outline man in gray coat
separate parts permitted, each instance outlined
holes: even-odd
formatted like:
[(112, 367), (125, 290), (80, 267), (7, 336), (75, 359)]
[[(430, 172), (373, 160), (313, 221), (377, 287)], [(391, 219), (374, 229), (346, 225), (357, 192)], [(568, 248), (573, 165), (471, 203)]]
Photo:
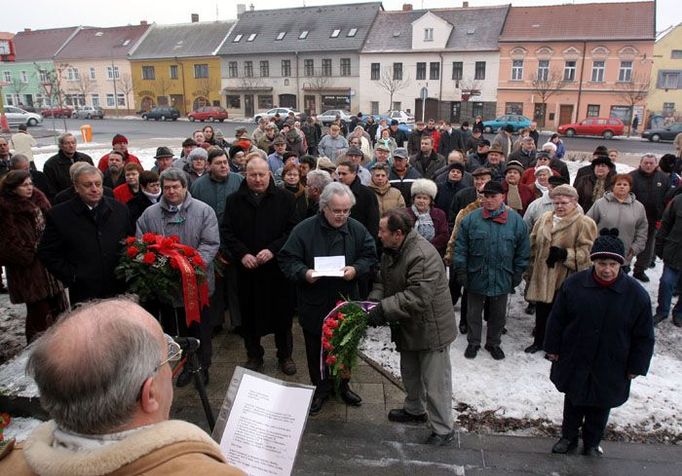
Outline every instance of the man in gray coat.
[(369, 299), (379, 302), (370, 312), (369, 324), (373, 326), (389, 323), (401, 360), (401, 375), (407, 393), (403, 407), (389, 411), (388, 420), (396, 422), (429, 422), (432, 432), (425, 443), (436, 446), (444, 446), (450, 444), (454, 438), (452, 411), (452, 387), (449, 349), (456, 336), (456, 321), (444, 266), (438, 251), (415, 231), (412, 218), (402, 209), (394, 209), (384, 213), (379, 223), (379, 236), (384, 246), (379, 273), (376, 278)]
[[(214, 292), (214, 277), (213, 260), (220, 247), (219, 228), (215, 212), (209, 205), (193, 198), (187, 190), (187, 178), (182, 170), (175, 168), (168, 168), (161, 173), (160, 178), (162, 196), (159, 202), (147, 208), (138, 220), (136, 234), (138, 238), (148, 232), (165, 236), (178, 235), (181, 244), (193, 247), (198, 251), (207, 267), (206, 273), (210, 297)], [(201, 343), (198, 353), (201, 366), (201, 375), (206, 385), (208, 382), (208, 369), (211, 364), (212, 350), (211, 336), (212, 328), (210, 317), (208, 313), (209, 307), (205, 307), (201, 310), (200, 323), (193, 322), (188, 328), (181, 295), (170, 305), (159, 305), (161, 322), (166, 334), (196, 337)], [(192, 378), (186, 367), (177, 379), (177, 386), (181, 387), (187, 385)]]

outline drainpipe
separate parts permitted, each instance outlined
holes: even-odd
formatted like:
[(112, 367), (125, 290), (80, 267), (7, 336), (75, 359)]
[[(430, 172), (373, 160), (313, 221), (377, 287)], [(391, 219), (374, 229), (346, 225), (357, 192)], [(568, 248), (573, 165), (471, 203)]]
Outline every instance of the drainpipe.
[(581, 64), (581, 70), (579, 83), (578, 96), (577, 101), (576, 116), (575, 120), (576, 122), (580, 120), (579, 112), (581, 103), (581, 99), (583, 84), (584, 69), (586, 53), (586, 41), (583, 41), (583, 48)]
[(303, 111), (303, 108), (301, 106), (301, 93), (299, 81), (299, 53), (300, 52), (296, 51), (294, 52), (296, 61), (295, 62), (296, 79), (297, 101), (297, 107), (298, 111)]
[(438, 116), (442, 118), (442, 113), (440, 109), (441, 105), (443, 101), (442, 96), (443, 89), (444, 69), (443, 60), (443, 56), (441, 52), (439, 52), (440, 62), (440, 73), (439, 78), (440, 76), (439, 85), (439, 107)]
[(187, 101), (185, 89), (184, 67), (184, 64), (180, 63), (177, 56), (175, 56), (174, 59), (176, 63), (180, 65), (181, 69), (182, 87), (183, 105), (182, 103), (183, 110), (183, 114), (186, 115), (187, 113), (186, 103)]

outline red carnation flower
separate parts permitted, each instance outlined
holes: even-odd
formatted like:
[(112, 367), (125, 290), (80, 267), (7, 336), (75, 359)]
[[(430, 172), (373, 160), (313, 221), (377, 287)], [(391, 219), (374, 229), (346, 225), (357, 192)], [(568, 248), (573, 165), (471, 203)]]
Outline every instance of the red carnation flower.
[(139, 252), (139, 250), (138, 248), (134, 246), (131, 246), (127, 248), (127, 254), (130, 258), (134, 258)]
[(338, 321), (331, 319), (328, 322), (328, 327), (332, 329), (335, 329), (339, 327), (339, 325)]
[(149, 233), (145, 233), (142, 235), (142, 239), (143, 243), (155, 243), (156, 241), (156, 236), (154, 233), (150, 233), (148, 232)]
[(200, 266), (204, 266), (205, 264), (203, 260), (199, 254), (195, 254), (191, 259), (191, 260), (194, 265)]
[(322, 343), (322, 345), (325, 351), (330, 351), (334, 349), (333, 345), (328, 341), (326, 340), (325, 339)]
[(131, 245), (135, 243), (136, 239), (136, 238), (131, 236), (126, 239), (125, 242), (127, 245)]
[(323, 334), (328, 338), (332, 338), (333, 336), (333, 332), (331, 329), (327, 327), (327, 328), (323, 330)]
[(144, 263), (149, 265), (153, 264), (156, 260), (156, 256), (155, 253), (151, 252), (146, 252), (143, 257), (143, 261)]
[(180, 241), (180, 239), (178, 235), (172, 235), (168, 237), (171, 240), (175, 243), (179, 243)]
[(161, 246), (164, 248), (172, 248), (175, 243), (175, 242), (173, 239), (169, 238), (164, 238), (161, 243)]
[(328, 355), (326, 359), (326, 364), (330, 366), (335, 364), (337, 359), (336, 356), (332, 355)]
[(338, 313), (337, 316), (337, 320), (340, 321), (344, 321), (345, 319), (345, 315), (341, 313)]

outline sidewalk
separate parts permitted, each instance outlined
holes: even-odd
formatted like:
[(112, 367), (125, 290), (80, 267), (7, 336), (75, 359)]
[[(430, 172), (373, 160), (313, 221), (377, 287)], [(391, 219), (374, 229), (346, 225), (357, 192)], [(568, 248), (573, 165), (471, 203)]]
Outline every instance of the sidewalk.
[[(452, 447), (434, 448), (420, 443), (430, 434), (426, 425), (401, 425), (389, 423), (386, 418), (387, 411), (401, 406), (405, 393), (391, 381), (365, 362), (361, 361), (353, 373), (352, 388), (363, 397), (362, 407), (349, 407), (339, 401), (329, 400), (317, 416), (309, 418), (294, 472), (298, 475), (414, 475), (474, 474), (497, 475), (616, 475), (623, 476), (647, 474), (662, 476), (682, 474), (682, 460), (678, 446), (632, 444), (619, 442), (604, 442), (605, 458), (587, 458), (579, 455), (563, 456), (549, 454), (554, 439), (459, 432)], [(219, 410), (234, 368), (246, 360), (242, 339), (235, 335), (224, 332), (214, 339), (214, 355), (207, 392), (216, 417)], [(299, 373), (289, 378), (277, 370), (273, 336), (264, 337), (262, 342), (266, 352), (264, 373), (283, 380), (309, 383), (302, 335), (299, 324), (294, 323), (294, 357)], [(176, 390), (171, 416), (193, 422), (209, 431), (197, 393), (191, 386)]]

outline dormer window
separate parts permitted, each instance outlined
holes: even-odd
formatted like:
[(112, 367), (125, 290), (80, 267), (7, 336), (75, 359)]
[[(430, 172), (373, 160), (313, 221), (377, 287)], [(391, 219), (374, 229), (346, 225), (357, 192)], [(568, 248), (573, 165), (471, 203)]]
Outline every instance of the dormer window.
[(353, 37), (355, 36), (357, 32), (357, 28), (352, 28), (348, 31), (347, 36), (348, 37)]
[(257, 33), (251, 33), (247, 39), (247, 42), (253, 42), (256, 37), (257, 37)]
[(424, 41), (427, 42), (433, 41), (433, 28), (425, 28), (424, 31)]
[(122, 44), (122, 46), (127, 46), (129, 45), (131, 40), (130, 39), (126, 39)]
[(280, 41), (283, 40), (286, 35), (286, 31), (282, 31), (284, 32), (279, 32), (276, 38), (276, 41)]
[(332, 38), (337, 38), (339, 35), (341, 30), (339, 29), (334, 29), (330, 36)]
[(239, 42), (242, 39), (243, 35), (241, 34), (239, 34), (235, 36), (232, 41), (235, 43)]
[(309, 31), (307, 30), (303, 30), (299, 35), (298, 39), (306, 39), (308, 35)]

